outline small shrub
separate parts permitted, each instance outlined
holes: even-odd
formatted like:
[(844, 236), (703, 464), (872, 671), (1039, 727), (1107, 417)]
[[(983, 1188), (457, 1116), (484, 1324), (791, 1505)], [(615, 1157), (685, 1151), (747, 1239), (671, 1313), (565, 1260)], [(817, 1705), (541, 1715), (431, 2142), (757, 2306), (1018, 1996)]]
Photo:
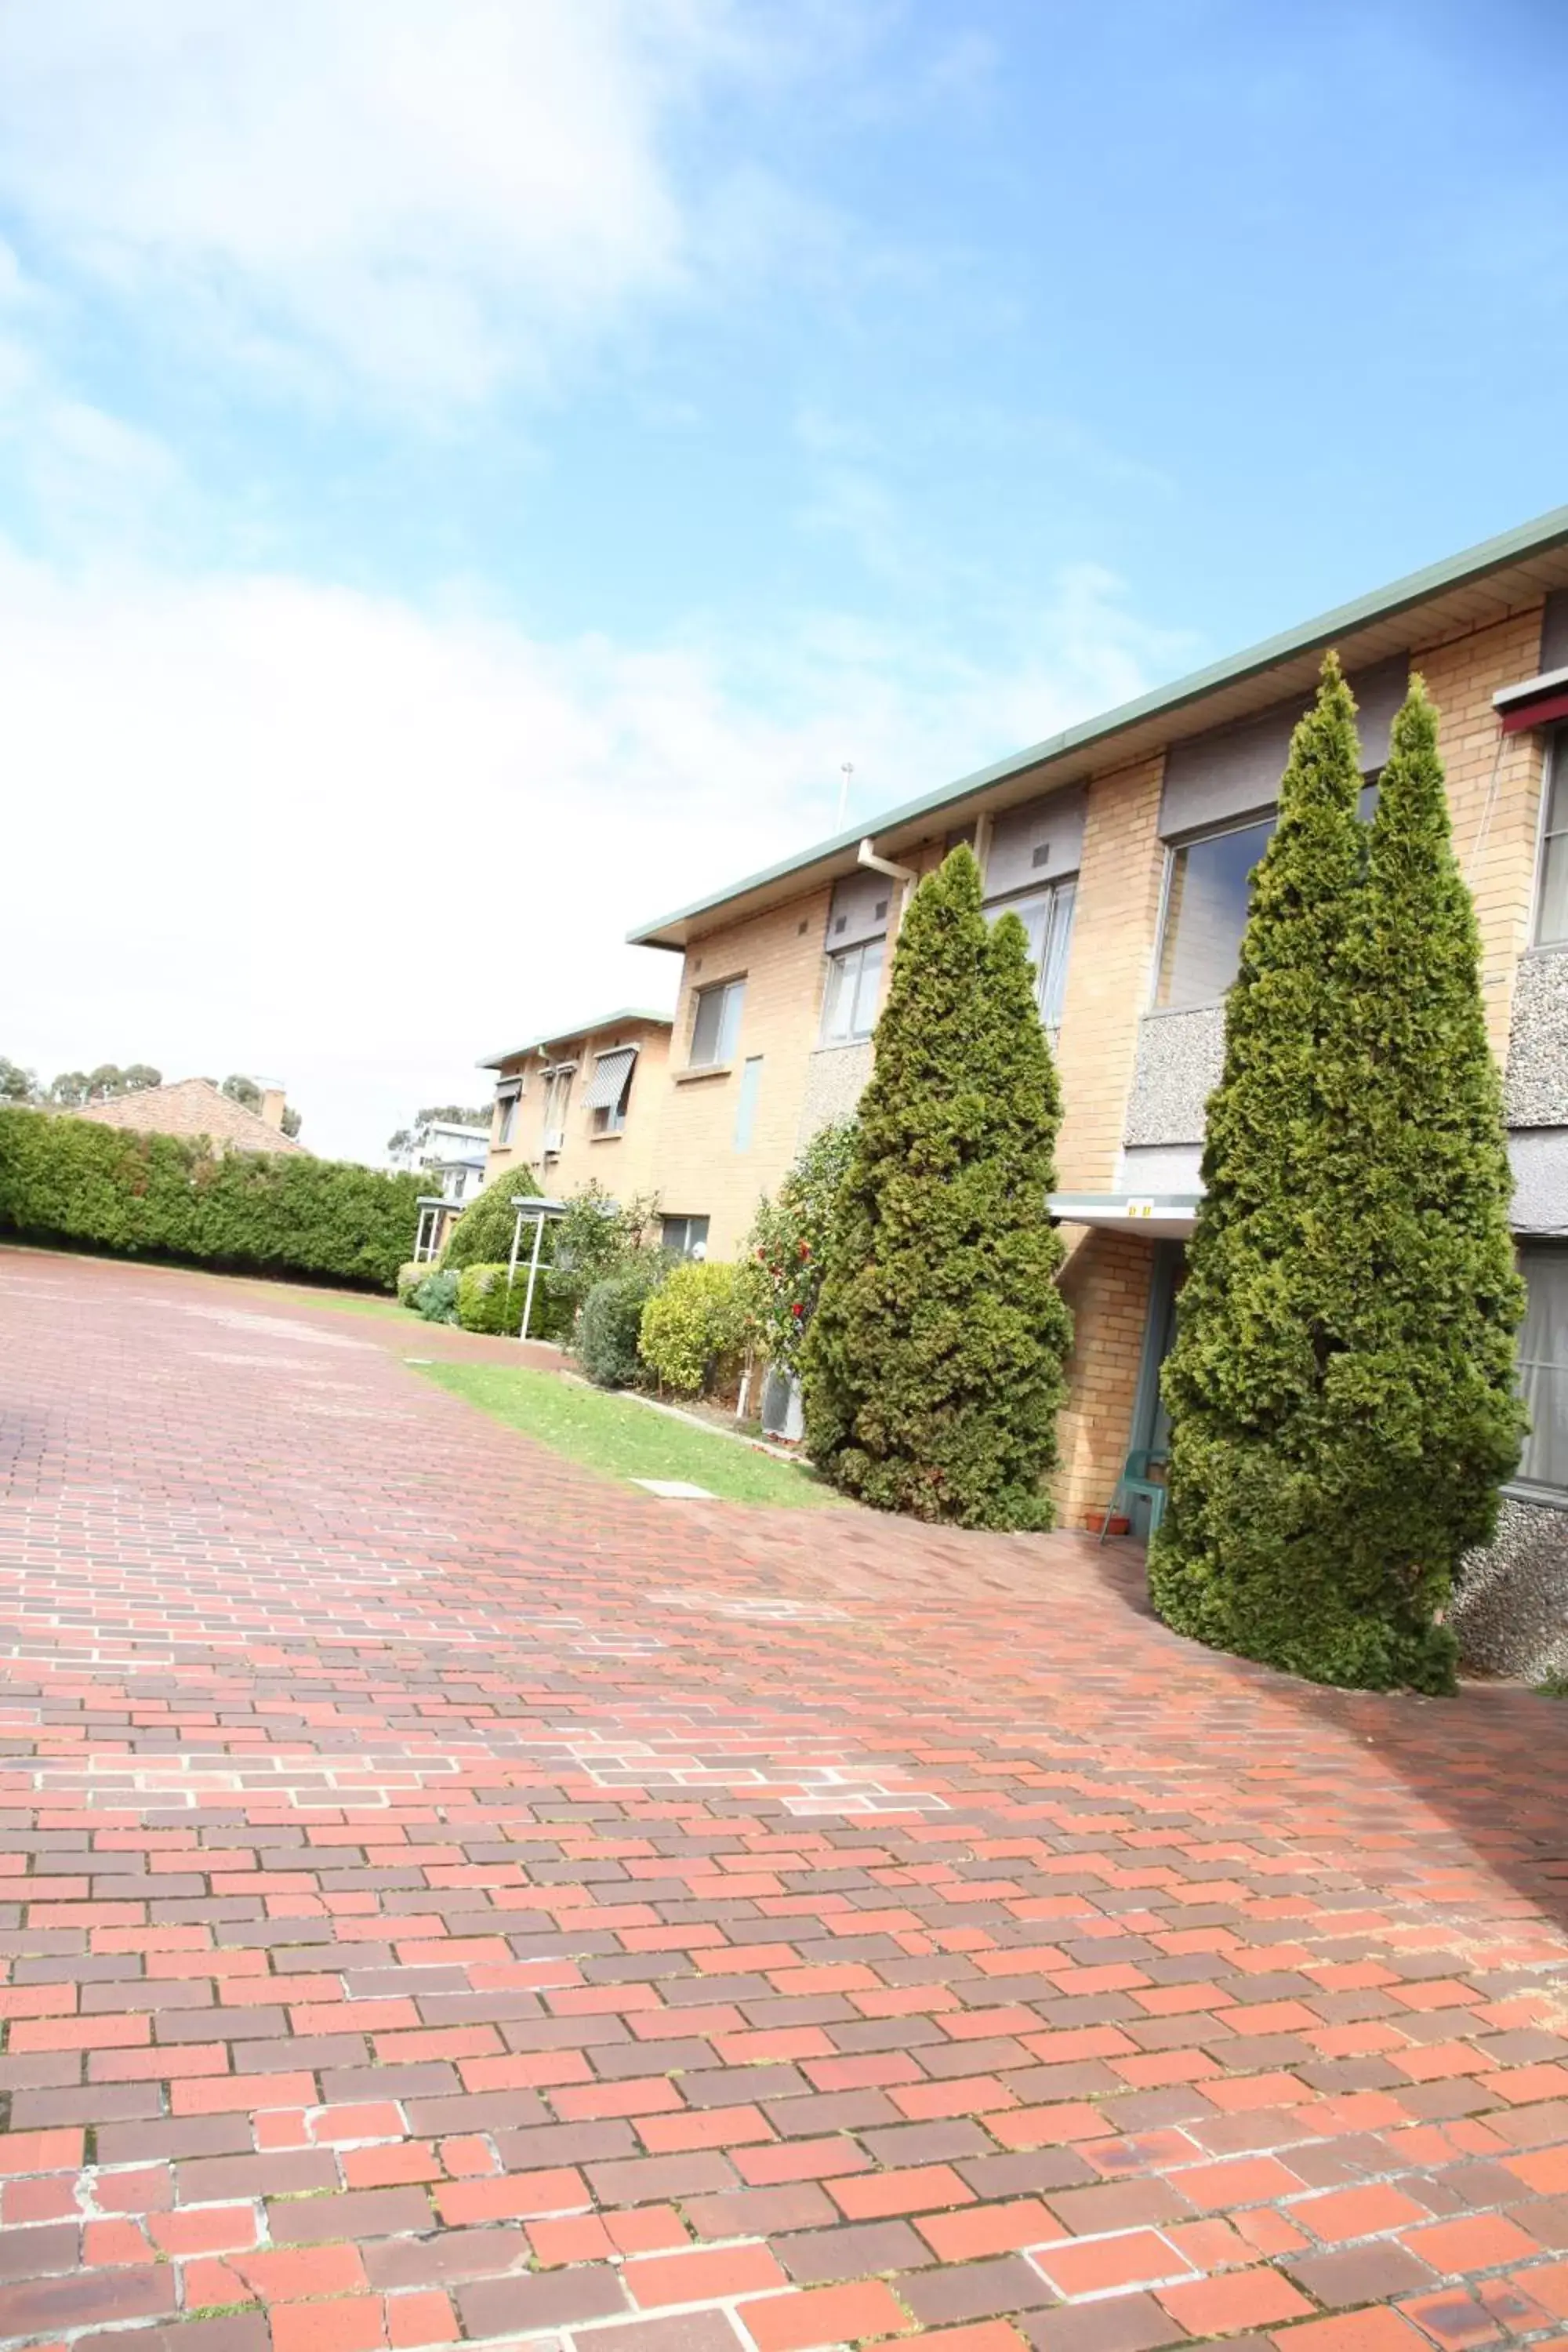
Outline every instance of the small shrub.
[(460, 1276), (456, 1270), (437, 1268), (426, 1274), (426, 1277), (410, 1291), (408, 1302), (425, 1320), (455, 1325), (458, 1321), (458, 1298)]
[(410, 1261), (399, 1267), (396, 1277), (396, 1293), (399, 1305), (409, 1306), (411, 1292), (434, 1270), (427, 1261)]
[(643, 1370), (638, 1344), (644, 1310), (668, 1270), (664, 1260), (649, 1252), (614, 1275), (595, 1285), (584, 1300), (578, 1326), (578, 1355), (586, 1377), (600, 1387), (616, 1388), (635, 1385)]
[(642, 1315), (639, 1339), (642, 1359), (662, 1385), (686, 1395), (698, 1395), (710, 1383), (721, 1363), (738, 1354), (747, 1333), (747, 1304), (738, 1267), (721, 1262), (686, 1260), (673, 1266), (661, 1288), (648, 1299)]
[[(510, 1262), (517, 1216), (512, 1199), (539, 1194), (539, 1183), (535, 1172), (526, 1165), (499, 1171), (453, 1223), (441, 1253), (441, 1266), (458, 1269), (476, 1265)], [(531, 1251), (534, 1231), (530, 1222), (523, 1226), (521, 1254), (525, 1258)], [(548, 1228), (543, 1246), (547, 1258), (552, 1243)]]
[(457, 1321), (467, 1331), (494, 1335), (515, 1335), (520, 1328), (526, 1289), (525, 1280), (509, 1283), (506, 1264), (469, 1265), (458, 1276)]
[(550, 1270), (543, 1285), (552, 1306), (552, 1327), (569, 1330), (591, 1288), (652, 1248), (658, 1223), (658, 1195), (637, 1195), (619, 1205), (596, 1181), (591, 1181), (567, 1201), (565, 1214), (553, 1227), (550, 1244)]
[(792, 1375), (797, 1373), (805, 1339), (821, 1289), (826, 1249), (838, 1194), (853, 1158), (857, 1132), (852, 1119), (827, 1124), (809, 1139), (782, 1180), (776, 1196), (760, 1201), (739, 1271), (759, 1348), (769, 1363)]

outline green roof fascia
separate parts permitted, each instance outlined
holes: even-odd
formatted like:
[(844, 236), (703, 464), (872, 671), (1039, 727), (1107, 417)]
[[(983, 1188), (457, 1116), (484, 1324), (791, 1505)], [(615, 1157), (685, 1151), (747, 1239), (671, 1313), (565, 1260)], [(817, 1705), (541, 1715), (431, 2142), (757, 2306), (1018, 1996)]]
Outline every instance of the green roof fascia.
[(635, 1023), (667, 1028), (673, 1027), (673, 1014), (636, 1008), (623, 1008), (593, 1020), (558, 1028), (521, 1045), (479, 1060), (475, 1066), (479, 1069), (493, 1069), (548, 1045), (560, 1043)]
[(1442, 592), (1568, 541), (1568, 506), (1562, 507), (1306, 622), (965, 775), (952, 782), (886, 812), (626, 934), (630, 944), (660, 945), (657, 934), (857, 845), (863, 839), (893, 831), (1009, 777), (1111, 736), (1140, 721), (1178, 709), (1218, 688), (1242, 681), (1298, 655), (1324, 648), (1344, 632), (1394, 616)]

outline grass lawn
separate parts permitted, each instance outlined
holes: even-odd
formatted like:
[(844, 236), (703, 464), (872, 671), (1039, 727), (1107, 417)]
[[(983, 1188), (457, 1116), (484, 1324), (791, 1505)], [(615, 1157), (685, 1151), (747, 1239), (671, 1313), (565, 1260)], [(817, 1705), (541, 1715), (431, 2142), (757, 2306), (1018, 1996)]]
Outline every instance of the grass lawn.
[(413, 1326), (420, 1320), (390, 1296), (288, 1284), (267, 1284), (269, 1294), (302, 1305), (373, 1317), (395, 1318)]
[(681, 1480), (702, 1486), (721, 1499), (773, 1506), (816, 1507), (841, 1506), (841, 1498), (809, 1470), (652, 1411), (636, 1401), (523, 1367), (436, 1362), (419, 1368), (426, 1376), (571, 1461), (612, 1478), (629, 1480), (640, 1477)]

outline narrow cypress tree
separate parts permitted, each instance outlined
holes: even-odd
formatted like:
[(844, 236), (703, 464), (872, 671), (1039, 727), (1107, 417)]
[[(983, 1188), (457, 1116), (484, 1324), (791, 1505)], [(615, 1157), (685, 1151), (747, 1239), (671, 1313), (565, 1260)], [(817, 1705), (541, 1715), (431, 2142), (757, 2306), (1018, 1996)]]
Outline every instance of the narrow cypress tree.
[[(1522, 1418), (1513, 1387), (1513, 1339), (1522, 1305), (1508, 1228), (1509, 1174), (1498, 1073), (1486, 1039), (1474, 910), (1453, 856), (1434, 713), (1417, 679), (1398, 718), (1370, 836), (1345, 824), (1354, 803), (1352, 705), (1331, 663), (1315, 709), (1298, 730), (1281, 796), (1281, 825), (1258, 874), (1238, 982), (1230, 1002), (1225, 1076), (1211, 1106), (1205, 1198), (1165, 1389), (1173, 1412), (1172, 1509), (1152, 1562), (1151, 1591), (1168, 1622), (1204, 1639), (1327, 1683), (1449, 1689), (1457, 1645), (1441, 1619), (1458, 1558), (1491, 1531), (1498, 1485), (1516, 1462)], [(1275, 989), (1281, 957), (1292, 960), (1294, 991)], [(1318, 810), (1316, 842), (1300, 822), (1304, 808)], [(1333, 823), (1321, 805), (1331, 769)]]
[(1348, 945), (1355, 1024), (1347, 1074), (1341, 1294), (1335, 1307), (1346, 1350), (1331, 1369), (1328, 1393), (1347, 1503), (1347, 1560), (1352, 1586), (1391, 1628), (1390, 1665), (1435, 1688), (1451, 1681), (1455, 1641), (1440, 1622), (1459, 1559), (1494, 1532), (1499, 1485), (1516, 1466), (1524, 1419), (1515, 1383), (1515, 1337), (1524, 1305), (1509, 1223), (1511, 1188), (1499, 1069), (1487, 1040), (1475, 908), (1455, 858), (1433, 708), (1417, 677), (1396, 719), (1368, 847), (1364, 883)]
[(1346, 939), (1361, 879), (1364, 839), (1356, 818), (1360, 777), (1353, 701), (1331, 654), (1326, 660), (1317, 703), (1296, 729), (1280, 791), (1279, 824), (1253, 878), (1250, 913), (1228, 1002), (1224, 1075), (1208, 1106), (1204, 1187), (1163, 1391), (1173, 1419), (1168, 1512), (1150, 1556), (1150, 1590), (1156, 1607), (1171, 1625), (1211, 1643), (1331, 1682), (1402, 1679), (1363, 1654), (1363, 1631), (1380, 1641), (1382, 1625), (1365, 1626), (1341, 1579), (1342, 1528), (1333, 1508), (1334, 1466), (1323, 1461), (1325, 1377), (1341, 1344), (1323, 1316), (1339, 1286), (1339, 1176), (1347, 1017)]
[(805, 1433), (813, 1459), (835, 1483), (875, 1506), (967, 1527), (1042, 1528), (1051, 1523), (1041, 1475), (1051, 1467), (1071, 1318), (1055, 1284), (1062, 1250), (1047, 1212), (1060, 1097), (1037, 1010), (1025, 931), (1015, 917), (986, 927), (979, 866), (963, 845), (917, 888), (902, 929), (877, 1035), (875, 1071), (860, 1103), (856, 1152), (837, 1204), (821, 1297), (804, 1350)]

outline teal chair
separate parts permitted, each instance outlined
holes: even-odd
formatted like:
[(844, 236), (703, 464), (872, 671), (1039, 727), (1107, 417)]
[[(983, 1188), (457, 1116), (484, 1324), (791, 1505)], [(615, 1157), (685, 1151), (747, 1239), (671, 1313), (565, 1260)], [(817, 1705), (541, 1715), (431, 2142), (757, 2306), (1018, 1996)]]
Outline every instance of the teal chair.
[(1149, 1534), (1152, 1538), (1162, 1522), (1167, 1498), (1165, 1484), (1151, 1475), (1156, 1465), (1163, 1466), (1166, 1456), (1151, 1449), (1139, 1449), (1129, 1454), (1103, 1516), (1098, 1541), (1102, 1546), (1121, 1498), (1147, 1500), (1149, 1507)]

